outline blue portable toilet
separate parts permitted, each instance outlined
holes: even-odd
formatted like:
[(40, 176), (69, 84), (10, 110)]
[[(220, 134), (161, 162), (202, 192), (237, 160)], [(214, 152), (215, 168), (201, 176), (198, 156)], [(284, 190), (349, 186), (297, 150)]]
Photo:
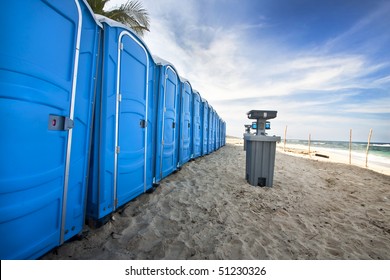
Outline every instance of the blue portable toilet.
[(201, 107), (202, 103), (200, 94), (196, 91), (194, 91), (193, 98), (193, 113), (192, 117), (193, 121), (193, 158), (197, 158), (197, 157), (201, 156)]
[(216, 110), (214, 110), (214, 151), (218, 150), (217, 149), (217, 125), (218, 121), (217, 123), (218, 116)]
[(209, 131), (209, 106), (207, 100), (202, 98), (203, 115), (202, 122), (202, 144), (203, 146), (202, 151), (202, 155), (205, 155), (209, 153), (208, 151)]
[(222, 146), (225, 146), (226, 144), (226, 122), (224, 121), (222, 121)]
[(224, 122), (221, 118), (220, 123), (220, 131), (221, 143), (221, 147), (225, 146), (224, 145), (223, 138), (224, 138), (223, 136), (223, 132)]
[(221, 120), (219, 115), (217, 115), (217, 133), (216, 131), (217, 139), (217, 148), (218, 150), (221, 146)]
[(218, 117), (218, 121), (217, 119), (218, 125), (218, 132), (217, 130), (218, 144), (217, 143), (218, 150), (221, 146), (221, 120), (219, 116)]
[(158, 105), (156, 110), (157, 116), (157, 125), (155, 157), (154, 183), (158, 183), (177, 169), (178, 159), (178, 151), (179, 147), (178, 140), (178, 127), (179, 115), (180, 81), (178, 73), (172, 64), (154, 55), (154, 59), (156, 63), (156, 74), (158, 85), (157, 93)]
[(213, 109), (211, 105), (209, 103), (209, 131), (208, 136), (208, 153), (212, 153), (213, 151), (212, 147), (213, 137)]
[(219, 144), (220, 140), (219, 135), (219, 116), (216, 111), (215, 124), (215, 150), (218, 150), (219, 148)]
[(101, 90), (96, 101), (96, 113), (94, 135), (92, 164), (91, 168), (87, 210), (88, 218), (94, 220), (99, 220), (111, 213), (134, 198), (145, 192), (153, 186), (153, 131), (155, 127), (154, 111), (153, 107), (155, 103), (153, 91), (154, 67), (153, 59), (148, 49), (141, 39), (129, 28), (117, 22), (98, 15), (99, 20), (103, 25), (103, 44)]
[(216, 150), (220, 149), (219, 148), (220, 141), (219, 132), (219, 116), (220, 115), (216, 114), (216, 134), (215, 132), (216, 136), (216, 142), (215, 147), (216, 145)]
[(193, 124), (192, 120), (193, 106), (193, 93), (191, 85), (187, 80), (181, 78), (180, 103), (180, 116), (179, 139), (179, 153), (178, 166), (181, 166), (190, 160), (192, 156), (192, 143), (193, 137), (192, 128)]
[(217, 144), (218, 142), (218, 136), (217, 138), (218, 134), (217, 132), (218, 130), (218, 115), (216, 111), (215, 111), (214, 126), (215, 124), (214, 135), (215, 140), (214, 143), (214, 150), (217, 150), (218, 148)]
[(200, 134), (199, 136), (200, 154), (199, 156), (203, 156), (203, 136), (204, 120), (203, 122), (204, 115), (204, 111), (203, 100), (201, 96), (200, 95), (200, 100), (199, 104), (200, 110), (200, 122), (199, 126)]
[(1, 42), (0, 47), (0, 132), (0, 259), (35, 259), (81, 232), (84, 224), (89, 152), (96, 68), (96, 60), (100, 28), (88, 6), (84, 1), (75, 0), (71, 1), (4, 1), (2, 7), (3, 15), (0, 19), (1, 28), (0, 33)]
[(210, 106), (209, 113), (209, 148), (209, 153), (211, 153), (215, 151), (215, 111), (212, 106)]
[(216, 110), (214, 113), (214, 150), (217, 150), (217, 128), (218, 130), (217, 126), (218, 122), (217, 123), (218, 117)]
[(224, 125), (224, 145), (226, 145), (227, 130), (227, 124), (225, 120)]
[(221, 119), (221, 146), (222, 148), (225, 144), (225, 124), (224, 120)]

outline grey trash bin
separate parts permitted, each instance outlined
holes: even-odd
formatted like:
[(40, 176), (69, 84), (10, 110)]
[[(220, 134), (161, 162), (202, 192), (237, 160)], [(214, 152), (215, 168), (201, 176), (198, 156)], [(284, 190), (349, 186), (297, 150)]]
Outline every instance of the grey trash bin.
[(275, 111), (251, 110), (253, 111), (248, 112), (248, 118), (257, 120), (257, 130), (256, 135), (245, 134), (244, 138), (244, 142), (246, 142), (246, 179), (248, 183), (254, 186), (268, 187), (272, 187), (273, 183), (274, 167), (275, 163), (276, 143), (282, 139), (278, 136), (267, 136), (265, 132), (266, 126), (270, 123), (266, 120), (276, 118), (277, 112)]

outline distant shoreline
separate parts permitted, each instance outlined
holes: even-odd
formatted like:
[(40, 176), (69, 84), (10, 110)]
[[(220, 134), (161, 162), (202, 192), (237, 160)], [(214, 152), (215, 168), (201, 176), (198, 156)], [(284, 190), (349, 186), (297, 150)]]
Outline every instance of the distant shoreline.
[[(316, 146), (311, 146), (310, 153), (309, 156), (308, 150), (308, 146), (300, 144), (286, 144), (286, 151), (284, 151), (283, 139), (281, 142), (277, 144), (277, 151), (283, 153), (304, 158), (308, 158), (314, 160), (329, 162), (340, 163), (349, 165), (349, 151), (333, 148), (324, 148)], [(370, 150), (368, 157), (368, 165), (367, 169), (369, 169), (382, 174), (390, 175), (390, 164), (387, 158), (379, 156), (374, 154)], [(351, 165), (360, 167), (365, 168), (365, 154), (360, 151), (354, 151), (353, 149), (352, 154)], [(235, 145), (243, 145), (243, 140), (244, 139), (232, 136), (226, 136), (233, 141)], [(315, 156), (316, 153), (325, 155), (330, 157), (329, 158), (317, 156)], [(313, 142), (318, 142), (318, 140), (313, 140)]]
[[(277, 145), (277, 151), (284, 153), (311, 159), (345, 164), (349, 165), (349, 153), (350, 152), (336, 149), (325, 148), (311, 147), (310, 156), (308, 152), (308, 146), (296, 144), (286, 144), (286, 151), (284, 151), (284, 146), (282, 142)], [(385, 162), (386, 158), (370, 154), (368, 156), (368, 165), (367, 169), (369, 169), (385, 175), (390, 175), (390, 163)], [(359, 153), (361, 152), (352, 151), (351, 164), (352, 165), (360, 167), (365, 168), (365, 154)], [(326, 158), (315, 156), (316, 153), (326, 155), (330, 158)]]

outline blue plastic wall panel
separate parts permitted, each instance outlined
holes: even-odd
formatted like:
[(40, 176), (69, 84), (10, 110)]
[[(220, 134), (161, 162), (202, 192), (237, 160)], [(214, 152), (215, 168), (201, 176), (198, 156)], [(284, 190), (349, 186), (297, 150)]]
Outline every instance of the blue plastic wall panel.
[(214, 127), (213, 116), (213, 110), (212, 106), (208, 105), (210, 106), (209, 111), (209, 143), (209, 153), (212, 153), (213, 151), (213, 144), (212, 146), (213, 138), (213, 131)]
[(218, 118), (219, 118), (217, 113), (215, 113), (215, 131), (214, 133), (215, 137), (214, 148), (216, 151), (218, 148)]
[(0, 155), (0, 259), (32, 259), (37, 258), (81, 231), (84, 221), (84, 216), (88, 154), (93, 96), (95, 67), (95, 58), (97, 51), (98, 27), (83, 1), (31, 1), (4, 1), (2, 8), (3, 14), (0, 18), (0, 83)]
[(151, 57), (147, 49), (139, 39), (130, 31), (118, 26), (112, 26), (103, 21), (104, 30), (103, 67), (101, 79), (102, 85), (98, 103), (101, 109), (97, 109), (95, 126), (94, 151), (94, 161), (98, 161), (98, 164), (94, 164), (90, 175), (93, 179), (90, 185), (87, 212), (89, 218), (99, 219), (114, 211), (118, 208), (152, 187), (153, 150), (152, 143), (152, 131), (154, 127), (153, 106), (153, 89), (154, 65)]
[(208, 117), (209, 119), (208, 124), (209, 122), (208, 133), (208, 153), (212, 153), (213, 152), (211, 146), (212, 136), (212, 132), (213, 122), (212, 124), (213, 117), (212, 113), (213, 111), (212, 107), (209, 103), (209, 112)]
[(224, 146), (225, 145), (224, 140), (225, 139), (224, 134), (224, 123), (225, 122), (221, 121), (221, 146)]
[(201, 156), (201, 103), (201, 98), (199, 93), (198, 92), (194, 92), (193, 99), (193, 157), (196, 158), (200, 156)]
[(220, 119), (219, 115), (217, 115), (216, 120), (216, 149), (218, 149), (222, 146), (220, 146), (221, 142), (220, 127)]
[(203, 148), (203, 141), (204, 135), (203, 137), (204, 123), (204, 107), (203, 100), (200, 96), (200, 105), (199, 103), (200, 111), (200, 134), (199, 139), (200, 137), (200, 144), (199, 142), (200, 148), (200, 155), (201, 157), (204, 153)]
[(222, 137), (221, 142), (222, 140), (222, 146), (225, 146), (225, 123), (226, 122), (222, 121)]
[(193, 122), (192, 124), (193, 101), (193, 94), (191, 86), (188, 81), (186, 81), (181, 83), (181, 91), (180, 98), (181, 96), (180, 109), (180, 118), (179, 141), (179, 166), (183, 165), (191, 159), (192, 151), (192, 138), (193, 140), (192, 130)]
[(224, 126), (224, 143), (226, 146), (226, 142), (227, 130), (227, 125), (225, 121)]
[(218, 116), (216, 111), (214, 109), (214, 128), (213, 132), (214, 138), (214, 143), (213, 141), (214, 148), (213, 146), (214, 152), (217, 148), (217, 120)]
[(220, 148), (220, 124), (219, 120), (220, 120), (218, 115), (217, 114), (216, 121), (216, 150)]
[(209, 153), (212, 153), (215, 149), (215, 113), (214, 109), (210, 106), (209, 113), (209, 142), (208, 140), (209, 146)]
[(215, 151), (216, 149), (216, 116), (217, 118), (216, 113), (216, 112), (213, 108), (213, 119), (212, 136), (212, 151)]
[(222, 146), (225, 146), (226, 142), (226, 124), (223, 120), (222, 122)]
[(224, 136), (223, 137), (224, 133), (224, 131), (223, 133), (224, 129), (224, 123), (222, 119), (221, 120), (221, 133), (220, 131), (221, 135), (221, 147), (225, 146), (224, 145), (224, 140), (223, 142)]
[(158, 92), (157, 128), (156, 149), (156, 162), (154, 183), (157, 183), (169, 175), (177, 169), (178, 153), (178, 133), (180, 82), (179, 77), (175, 69), (170, 64), (158, 64), (157, 66), (160, 73)]
[(209, 153), (208, 149), (209, 133), (209, 106), (207, 101), (205, 100), (202, 101), (203, 111), (203, 133), (202, 131), (203, 138), (202, 140), (203, 144), (202, 155), (205, 155)]
[(212, 135), (212, 150), (215, 151), (216, 149), (216, 116), (217, 118), (216, 113), (216, 112), (217, 111), (213, 110), (213, 118)]
[(221, 119), (221, 147), (225, 146), (224, 145), (224, 139), (223, 141), (224, 137), (223, 134), (224, 136), (224, 123)]
[(225, 146), (224, 145), (224, 140), (223, 142), (224, 137), (223, 134), (224, 134), (223, 130), (224, 132), (224, 123), (222, 119), (220, 121), (220, 131), (221, 143), (221, 147)]
[(214, 146), (215, 144), (215, 150), (219, 149), (218, 148), (218, 116), (216, 112), (215, 119), (215, 141)]

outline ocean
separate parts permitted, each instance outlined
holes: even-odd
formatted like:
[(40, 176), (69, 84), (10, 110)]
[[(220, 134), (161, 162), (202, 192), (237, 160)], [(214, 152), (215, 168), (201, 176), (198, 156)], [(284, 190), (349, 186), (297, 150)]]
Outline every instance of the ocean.
[[(390, 168), (390, 143), (385, 143), (371, 142), (370, 144), (368, 156), (370, 162), (374, 162), (382, 166)], [(346, 157), (350, 156), (349, 155), (349, 141), (331, 141), (315, 140), (311, 140), (310, 145), (312, 150), (326, 151), (335, 152)], [(367, 146), (367, 142), (352, 142), (352, 154), (354, 158), (358, 158), (360, 160), (365, 160)], [(308, 140), (298, 140), (286, 139), (286, 145), (291, 144), (295, 145), (308, 146)]]

